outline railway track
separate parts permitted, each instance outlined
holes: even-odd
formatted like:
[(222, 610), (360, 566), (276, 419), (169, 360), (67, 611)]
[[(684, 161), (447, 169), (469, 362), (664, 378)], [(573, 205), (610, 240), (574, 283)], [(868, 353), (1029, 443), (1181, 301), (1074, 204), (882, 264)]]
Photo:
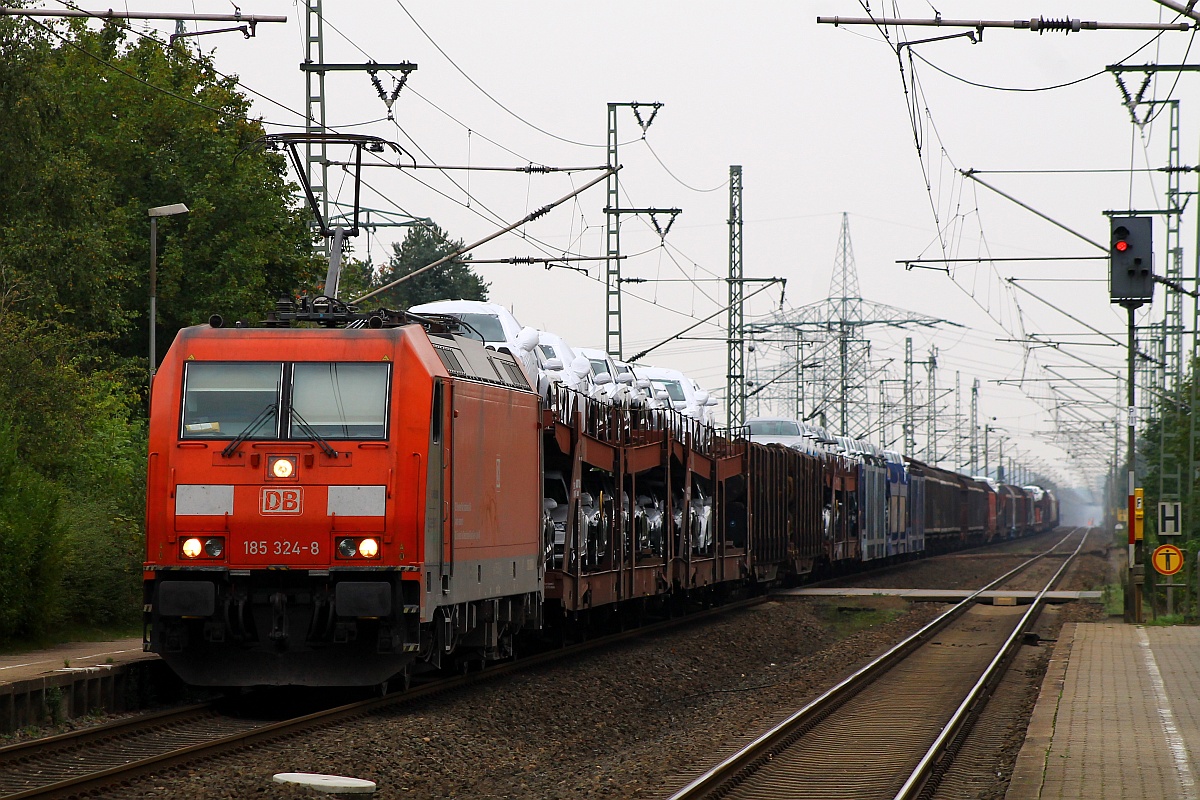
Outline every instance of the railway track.
[(135, 717), (50, 737), (20, 743), (0, 748), (0, 796), (6, 800), (40, 796), (50, 790), (64, 791), (76, 786), (84, 787), (90, 779), (111, 774), (129, 764), (156, 763), (155, 759), (169, 752), (182, 752), (216, 739), (239, 735), (266, 723), (244, 720), (219, 714), (212, 703), (204, 703)]
[(694, 623), (713, 616), (764, 602), (767, 598), (759, 597), (632, 629), (490, 667), (479, 672), (436, 680), (388, 695), (345, 704), (282, 720), (240, 718), (222, 714), (212, 702), (137, 717), (0, 748), (0, 800), (78, 797), (128, 783), (144, 775), (178, 767), (379, 712), (524, 669), (572, 657), (622, 641)]
[[(1086, 530), (1075, 529), (1049, 549), (982, 588), (672, 795), (670, 800), (696, 800), (700, 798), (858, 798), (912, 800), (933, 787), (953, 759), (954, 752), (1039, 613), (1045, 593), (1059, 581), (1088, 538)], [(1034, 564), (1060, 562), (1029, 607), (979, 605), (980, 592), (1007, 586)], [(1078, 538), (1079, 544), (1067, 558), (1051, 558), (1070, 540)]]

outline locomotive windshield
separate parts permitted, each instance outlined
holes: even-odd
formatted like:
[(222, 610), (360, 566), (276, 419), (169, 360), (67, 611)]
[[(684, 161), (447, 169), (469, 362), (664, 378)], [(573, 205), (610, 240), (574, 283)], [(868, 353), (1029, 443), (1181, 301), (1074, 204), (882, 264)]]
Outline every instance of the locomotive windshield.
[(283, 365), (279, 363), (189, 363), (186, 372), (183, 406), (183, 438), (232, 438), (243, 434), (249, 425), (258, 422), (248, 438), (269, 439), (278, 438), (278, 409)]
[(239, 437), (261, 440), (352, 439), (385, 439), (390, 367), (382, 363), (317, 363), (191, 362), (186, 365), (181, 436), (185, 439), (233, 439)]
[[(294, 414), (289, 426), (288, 437), (292, 439), (310, 438), (309, 430), (324, 438), (382, 439), (386, 434), (386, 416), (388, 389), (388, 365), (377, 363), (296, 363), (293, 369), (291, 404)], [(309, 425), (308, 432), (296, 417)]]

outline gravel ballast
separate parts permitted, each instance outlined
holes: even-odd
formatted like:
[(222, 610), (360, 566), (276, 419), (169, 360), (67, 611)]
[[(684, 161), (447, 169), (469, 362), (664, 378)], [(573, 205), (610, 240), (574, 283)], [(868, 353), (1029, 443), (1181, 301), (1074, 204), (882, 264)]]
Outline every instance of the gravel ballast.
[[(121, 797), (222, 798), (304, 798), (324, 796), (302, 788), (271, 782), (277, 772), (315, 772), (350, 776), (378, 782), (380, 797), (531, 798), (653, 798), (667, 795), (943, 610), (943, 605), (872, 596), (856, 600), (783, 598), (679, 629), (515, 675), (346, 725), (314, 732), (220, 760), (150, 778), (127, 788)], [(1012, 690), (1021, 696), (1007, 713), (1010, 730), (998, 759), (979, 768), (1004, 771), (1016, 754), (1044, 667), (1043, 652), (1034, 652), (1023, 662)], [(885, 585), (910, 586), (919, 574), (921, 584), (953, 588), (964, 577), (956, 559), (933, 559), (913, 564), (918, 573), (889, 572)], [(1093, 588), (1107, 573), (1106, 552), (1100, 548), (1068, 580), (1067, 589)], [(1060, 606), (1051, 625), (1103, 616), (1097, 606)], [(1006, 559), (975, 558), (980, 570), (1004, 572)], [(988, 781), (987, 797), (1002, 796), (1007, 773)]]

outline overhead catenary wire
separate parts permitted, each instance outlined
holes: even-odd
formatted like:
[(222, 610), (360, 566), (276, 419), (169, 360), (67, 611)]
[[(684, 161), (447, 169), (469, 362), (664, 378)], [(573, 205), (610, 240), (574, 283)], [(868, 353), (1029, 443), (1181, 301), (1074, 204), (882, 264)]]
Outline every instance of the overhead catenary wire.
[[(384, 200), (392, 203), (400, 213), (413, 219), (415, 224), (421, 225), (435, 235), (441, 237), (443, 242), (450, 243), (449, 239), (427, 218), (417, 217), (402, 206), (390, 199), (389, 195), (364, 179), (361, 184)], [(579, 259), (592, 258), (572, 251), (552, 247), (547, 243), (527, 234), (522, 238), (531, 243), (549, 257), (560, 260), (565, 257)], [(468, 206), (421, 181), (421, 184), (451, 201), (459, 204), (490, 224), (511, 224), (494, 214), (490, 217), (472, 206)], [(634, 258), (654, 251), (658, 246), (636, 253), (629, 254), (621, 258)]]
[[(926, 127), (926, 133), (930, 134), (929, 142), (935, 144), (931, 144), (931, 154), (936, 154), (936, 144), (932, 138), (928, 127)], [(413, 131), (418, 137), (419, 140), (424, 140), (424, 144), (430, 145), (430, 139), (427, 137), (422, 137), (418, 130), (413, 127)], [(936, 185), (937, 161), (932, 161), (932, 170), (931, 179), (935, 181), (935, 187)], [(681, 266), (684, 271), (690, 272), (691, 270), (688, 264), (683, 263), (683, 259), (679, 259), (677, 266)], [(944, 203), (946, 203), (946, 198), (943, 196), (937, 196), (937, 205), (941, 205), (944, 210)], [(671, 243), (669, 242), (665, 245), (659, 247), (670, 248), (672, 252), (678, 252), (676, 248), (671, 248)], [(642, 263), (644, 267), (648, 267), (652, 266), (652, 262), (651, 264), (650, 261), (643, 260)], [(589, 243), (593, 241), (592, 235), (588, 234), (587, 239), (583, 242)], [(948, 236), (953, 236), (954, 232), (955, 231), (960, 229), (955, 228), (948, 233)], [(432, 183), (435, 186), (441, 182), (443, 182), (439, 180), (433, 180)], [(959, 248), (962, 246), (961, 243), (955, 243), (954, 247)], [(679, 303), (685, 310), (686, 308), (686, 303)], [(557, 243), (560, 243), (556, 236), (556, 239), (551, 240)], [(503, 210), (503, 205), (499, 205), (495, 206)], [(931, 96), (929, 100), (936, 100), (936, 98)], [(435, 152), (437, 151), (437, 148), (430, 148)], [(949, 219), (947, 219), (948, 228), (949, 226)], [(572, 228), (572, 233), (574, 233), (575, 228)], [(970, 222), (970, 219), (966, 219), (966, 222)], [(926, 74), (925, 78), (928, 79), (928, 74)], [(450, 191), (450, 194), (454, 194), (454, 192)], [(478, 152), (476, 152), (476, 156), (478, 156)], [(668, 253), (663, 253), (659, 252), (662, 254), (666, 254)], [(437, 154), (440, 155), (445, 155), (443, 154)], [(471, 187), (474, 188), (479, 188), (477, 187)], [(583, 159), (579, 161), (584, 161)], [(428, 178), (428, 176), (425, 177)], [(417, 193), (420, 194), (420, 192)], [(486, 193), (485, 196), (486, 199)], [(574, 219), (574, 217), (571, 218)]]
[[(696, 323), (696, 324), (676, 333), (655, 345), (641, 351), (630, 358), (629, 361), (636, 361), (671, 341), (705, 323), (728, 310), (728, 305), (719, 309), (712, 314)], [(771, 281), (762, 287), (745, 296), (742, 300), (747, 300), (765, 291), (771, 287), (775, 281)]]
[(606, 147), (607, 144), (583, 142), (561, 136), (544, 129), (521, 116), (505, 105), (485, 89), (461, 68), (449, 55), (432, 37), (408, 10), (401, 0), (395, 0), (396, 4), (412, 22), (417, 29), (457, 72), (463, 76), (470, 84), (502, 110), (523, 124), (538, 132), (551, 138), (568, 144), (597, 149)]
[[(158, 86), (132, 73), (89, 51), (52, 28), (36, 20), (28, 20), (32, 23), (74, 49), (95, 60), (111, 69), (152, 89), (190, 104), (210, 111), (220, 116), (248, 121), (245, 115), (231, 113), (224, 110), (212, 107)], [(303, 117), (300, 113), (254, 90), (235, 79), (236, 84), (244, 89), (297, 115)], [(125, 28), (139, 37), (160, 42), (157, 38), (130, 28)], [(200, 62), (189, 54), (188, 59), (196, 63), (203, 63), (207, 69), (212, 67), (205, 62)], [(285, 127), (304, 127), (302, 126), (290, 126), (283, 123), (271, 122), (269, 124)], [(227, 77), (217, 70), (213, 69), (214, 74)], [(68, 2), (62, 0), (66, 6), (76, 8)], [(327, 126), (325, 130), (334, 130)], [(408, 214), (401, 208), (402, 213)], [(387, 197), (381, 193), (381, 197)]]
[[(937, 211), (937, 204), (933, 202), (933, 198), (932, 183), (929, 179), (929, 174), (925, 165), (924, 150), (919, 130), (916, 123), (916, 115), (909, 113), (913, 120), (914, 140), (917, 146), (918, 154), (921, 165), (926, 178), (926, 189), (931, 201), (931, 205), (934, 209), (935, 222), (941, 231), (941, 225)], [(872, 16), (870, 22), (876, 26), (883, 35), (885, 40), (894, 52), (898, 51), (897, 47), (891, 43), (891, 39), (887, 34), (887, 30), (882, 25), (879, 18)], [(912, 80), (914, 92), (919, 85), (915, 74), (915, 65), (910, 55), (910, 68), (914, 73)], [(948, 259), (950, 255), (946, 250), (946, 240), (940, 239), (943, 250), (943, 255)], [(908, 82), (901, 80), (905, 88), (906, 97), (909, 90)], [(978, 304), (980, 303), (975, 297), (973, 292), (965, 292)], [(1020, 313), (1020, 304), (1016, 303), (1014, 297), (1014, 306), (1018, 312), (1018, 320)], [(867, 11), (870, 15), (870, 9), (865, 3), (861, 3)], [(903, 62), (900, 63), (902, 79), (904, 72)], [(957, 281), (956, 282), (951, 275), (953, 283), (961, 289)], [(928, 116), (928, 108), (926, 108), (926, 113)]]
[[(406, 93), (413, 95), (424, 102), (432, 108), (460, 126), (470, 134), (479, 137), (501, 150), (522, 160), (533, 164), (532, 160), (505, 146), (468, 125), (422, 94), (415, 87), (407, 86)], [(323, 24), (328, 26), (352, 47), (369, 60), (375, 61), (371, 54), (366, 51), (351, 37), (330, 21), (326, 15), (322, 13), (321, 18)]]
[[(247, 116), (240, 114), (233, 114), (221, 109), (211, 107), (187, 97), (179, 95), (171, 91), (155, 85), (148, 81), (130, 73), (116, 65), (102, 58), (80, 46), (58, 32), (47, 26), (42, 25), (35, 20), (29, 20), (33, 23), (44, 29), (48, 33), (52, 35), (91, 58), (120, 73), (147, 86), (147, 87), (205, 109), (221, 116), (243, 120), (247, 120)], [(234, 79), (236, 84), (248, 92), (269, 102), (298, 117), (303, 118), (303, 114), (269, 97), (258, 92), (250, 87), (245, 85), (239, 80)], [(140, 37), (157, 41), (162, 41), (149, 34), (132, 29), (127, 29), (131, 32)], [(461, 125), (462, 123), (454, 117), (432, 103), (427, 99), (422, 97), (422, 99), (454, 121)], [(284, 123), (265, 120), (267, 124), (275, 125), (279, 127), (292, 127), (301, 128), (305, 125), (291, 125)], [(486, 137), (481, 136), (502, 149), (524, 159), (524, 157), (514, 151), (509, 150), (501, 145)], [(674, 313), (678, 313), (682, 316), (694, 319), (694, 316), (683, 312), (679, 312), (675, 309), (667, 309)], [(640, 301), (648, 302), (652, 302), (631, 292), (629, 296)], [(387, 194), (376, 190), (380, 197), (391, 202)], [(427, 184), (423, 184), (428, 188), (444, 196), (446, 196), (435, 188)], [(336, 130), (336, 126), (326, 126), (324, 130), (331, 131)], [(213, 70), (215, 74), (225, 77), (230, 77), (216, 70)], [(500, 219), (499, 215), (488, 210), (496, 219)], [(369, 123), (353, 123), (347, 126), (370, 124)], [(191, 56), (189, 52), (187, 57), (191, 60), (196, 61), (195, 57)], [(400, 212), (410, 216), (407, 211), (400, 208)], [(424, 224), (423, 220), (417, 219), (418, 224)], [(361, 48), (357, 48), (360, 52), (364, 52)], [(537, 240), (530, 237), (535, 243)], [(387, 118), (381, 118), (379, 121)], [(535, 162), (530, 161), (531, 164)]]
[(36, 19), (29, 19), (28, 22), (40, 28), (61, 41), (66, 45), (112, 70), (141, 84), (153, 90), (188, 104), (208, 111), (220, 117), (232, 118), (244, 121), (248, 121), (245, 115), (231, 112), (210, 106), (201, 102), (156, 85), (93, 53), (49, 26)]
[[(582, 166), (551, 166), (531, 165), (514, 167), (506, 166), (464, 165), (414, 164), (381, 162), (374, 164), (364, 164), (363, 167), (380, 167), (385, 168), (451, 171), (504, 172), (539, 174), (547, 173), (566, 172), (599, 171), (608, 169), (608, 165)], [(353, 162), (332, 160), (323, 162), (330, 166), (354, 166)]]
[[(413, 178), (419, 183), (440, 195), (471, 210), (471, 196), (469, 191), (447, 174), (447, 170), (435, 164), (430, 167), (440, 172), (469, 199), (464, 204), (419, 179)], [(370, 54), (360, 46), (350, 37), (342, 31), (322, 14), (322, 22), (326, 24), (344, 39), (362, 55), (372, 61), (375, 61)], [(389, 116), (387, 120), (392, 122), (396, 129), (427, 159), (431, 162), (435, 161), (405, 130), (394, 117)], [(485, 205), (477, 201), (486, 211), (494, 217), (495, 221), (503, 222), (503, 217)], [(502, 149), (526, 161), (532, 167), (535, 162), (520, 155), (509, 149), (497, 144)], [(442, 112), (459, 124), (464, 126), (471, 134), (471, 129), (444, 111)], [(480, 137), (496, 145), (496, 143), (487, 137)], [(427, 103), (429, 101), (422, 97)]]
[[(28, 20), (68, 45), (100, 63), (157, 91), (222, 116), (252, 121), (243, 114), (235, 114), (209, 106), (154, 84), (121, 68), (105, 59), (87, 50), (52, 28), (36, 19)], [(194, 57), (184, 48), (188, 60), (212, 70), (213, 74), (231, 81), (247, 92), (288, 112), (303, 120), (304, 114), (246, 85), (236, 78), (221, 72), (207, 62)], [(125, 30), (139, 37), (167, 45), (156, 37), (126, 26)], [(263, 123), (281, 127), (304, 128), (304, 124), (291, 124), (263, 119)], [(57, 0), (69, 9), (80, 10), (77, 6), (67, 0)]]
[(578, 189), (532, 212), (521, 219), (477, 241), (441, 258), (434, 262), (405, 275), (357, 298), (353, 302), (358, 303), (390, 289), (414, 277), (460, 256), (518, 227), (542, 216), (554, 208), (604, 180), (621, 168), (614, 167)]
[(643, 135), (641, 140), (653, 157), (668, 175), (679, 184), (685, 188), (698, 193), (709, 193), (721, 190), (729, 185), (728, 177), (719, 184), (711, 188), (698, 188), (684, 181), (680, 178), (666, 165), (650, 143), (647, 137)]
[[(405, 172), (406, 177), (420, 184), (446, 199), (468, 210), (489, 222), (501, 224), (508, 224), (502, 216), (477, 199), (474, 206), (451, 196), (422, 180), (410, 172)], [(405, 133), (406, 137), (423, 156), (431, 158), (418, 143)], [(461, 184), (443, 172), (442, 174), (457, 188), (465, 192)], [(526, 238), (546, 248), (553, 249), (534, 237), (526, 234)], [(393, 121), (399, 131), (404, 132), (397, 122)], [(483, 208), (487, 215), (483, 214), (476, 206)], [(382, 192), (380, 196), (387, 197)]]

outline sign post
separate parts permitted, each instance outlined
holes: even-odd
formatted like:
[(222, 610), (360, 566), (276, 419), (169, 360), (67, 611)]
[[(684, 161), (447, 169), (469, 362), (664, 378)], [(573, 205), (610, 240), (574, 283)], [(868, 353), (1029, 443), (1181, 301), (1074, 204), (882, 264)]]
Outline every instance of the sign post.
[[(1158, 523), (1157, 530), (1161, 541), (1163, 537), (1172, 537), (1181, 535), (1182, 527), (1182, 520), (1181, 503), (1177, 499), (1167, 501), (1160, 501), (1158, 512)], [(1167, 614), (1173, 614), (1173, 592), (1175, 584), (1167, 584)], [(1179, 585), (1183, 588), (1187, 587), (1186, 576), (1184, 583)]]
[[(1171, 544), (1162, 544), (1153, 551), (1151, 561), (1155, 570), (1164, 576), (1173, 576), (1184, 568), (1184, 554), (1179, 548)], [(1174, 614), (1173, 594), (1174, 584), (1166, 584), (1167, 592), (1167, 615)]]

